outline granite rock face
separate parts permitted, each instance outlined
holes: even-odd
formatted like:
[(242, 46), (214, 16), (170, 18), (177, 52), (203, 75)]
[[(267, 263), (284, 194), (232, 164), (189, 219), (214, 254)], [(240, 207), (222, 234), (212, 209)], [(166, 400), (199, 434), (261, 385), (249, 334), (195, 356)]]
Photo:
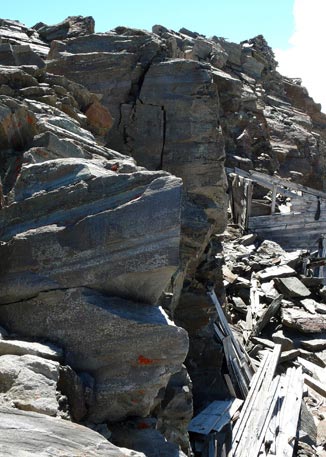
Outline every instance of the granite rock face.
[[(120, 27), (108, 33), (70, 39), (59, 42), (52, 41), (46, 66), (47, 70), (55, 74), (66, 75), (74, 81), (81, 83), (101, 97), (101, 102), (110, 109), (115, 122), (106, 137), (106, 144), (136, 159), (137, 163), (152, 170), (163, 169), (183, 179), (183, 195), (181, 217), (180, 266), (168, 291), (173, 293), (172, 300), (166, 305), (172, 312), (180, 325), (200, 340), (205, 340), (211, 332), (204, 329), (209, 323), (207, 308), (212, 315), (215, 311), (205, 298), (205, 285), (208, 275), (202, 276), (204, 270), (216, 270), (216, 263), (213, 258), (219, 248), (211, 238), (215, 232), (222, 233), (226, 224), (226, 181), (224, 169), (225, 152), (220, 117), (220, 96), (229, 84), (236, 93), (240, 92), (241, 81), (220, 69), (226, 64), (227, 53), (218, 42), (209, 41), (199, 36), (192, 37), (182, 33), (178, 34), (157, 25), (152, 33)], [(190, 295), (199, 315), (194, 317), (185, 310), (186, 318), (180, 306), (188, 301)], [(195, 356), (190, 355), (190, 366), (197, 367), (198, 361), (194, 343)], [(209, 278), (216, 283), (216, 273), (208, 274)], [(203, 283), (198, 294), (198, 280), (200, 276)], [(206, 310), (200, 305), (204, 300), (207, 304)], [(192, 331), (195, 325), (201, 334)], [(198, 329), (198, 321), (202, 322)]]

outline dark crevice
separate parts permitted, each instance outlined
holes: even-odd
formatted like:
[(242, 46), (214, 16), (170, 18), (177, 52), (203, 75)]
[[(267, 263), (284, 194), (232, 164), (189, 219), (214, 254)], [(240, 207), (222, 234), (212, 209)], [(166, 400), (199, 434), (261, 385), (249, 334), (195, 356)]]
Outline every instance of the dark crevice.
[(162, 138), (162, 147), (160, 155), (160, 164), (159, 169), (163, 169), (164, 155), (165, 144), (166, 138), (166, 112), (164, 108), (164, 106), (161, 107), (163, 115), (163, 119)]

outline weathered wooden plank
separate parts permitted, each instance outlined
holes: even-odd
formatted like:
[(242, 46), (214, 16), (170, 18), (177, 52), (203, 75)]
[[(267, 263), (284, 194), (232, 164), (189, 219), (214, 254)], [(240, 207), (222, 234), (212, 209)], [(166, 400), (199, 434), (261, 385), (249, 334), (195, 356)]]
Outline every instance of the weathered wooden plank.
[(249, 219), (248, 227), (249, 229), (262, 228), (268, 228), (272, 229), (278, 227), (279, 229), (284, 228), (293, 228), (291, 229), (299, 228), (303, 224), (308, 228), (312, 229), (316, 229), (326, 224), (326, 216), (324, 216), (317, 221), (314, 218), (314, 214), (310, 213), (312, 214), (301, 212), (303, 213), (289, 213), (287, 214), (283, 213), (266, 216), (254, 216)]
[(241, 447), (237, 449), (237, 456), (242, 457), (254, 457), (258, 456), (261, 447), (270, 421), (278, 399), (280, 377), (278, 375), (273, 381), (267, 390), (262, 390), (257, 401), (255, 410), (253, 410), (248, 424), (246, 428), (246, 435), (242, 438)]
[(221, 431), (224, 426), (229, 423), (234, 415), (240, 407), (242, 405), (243, 401), (234, 397), (233, 399), (221, 401), (214, 401), (200, 413), (191, 420), (188, 427), (188, 431), (191, 432), (198, 433), (203, 435), (207, 435), (213, 430), (217, 432)]
[(314, 390), (319, 394), (326, 398), (326, 387), (325, 383), (322, 383), (310, 376), (306, 374), (304, 374), (303, 377), (304, 383), (308, 386)]
[(312, 376), (317, 379), (316, 380), (320, 382), (326, 386), (326, 372), (325, 368), (322, 368), (314, 363), (311, 362), (301, 357), (298, 357), (298, 361), (305, 371), (306, 370), (313, 375)]
[(243, 436), (246, 436), (246, 429), (250, 416), (259, 403), (261, 402), (259, 392), (268, 392), (270, 388), (281, 350), (281, 345), (275, 345), (273, 352), (268, 352), (262, 362), (260, 367), (253, 377), (249, 392), (244, 403), (239, 419), (233, 431), (232, 454), (233, 455), (238, 457), (237, 448), (242, 439)]
[(227, 321), (222, 308), (218, 300), (214, 291), (207, 291), (208, 295), (214, 304), (219, 318), (219, 323), (214, 323), (214, 328), (217, 335), (222, 342), (227, 363), (233, 387), (233, 389), (238, 386), (239, 393), (243, 398), (247, 395), (250, 381), (255, 370), (251, 363), (250, 358), (234, 336), (234, 335)]
[(250, 180), (247, 181), (246, 192), (246, 209), (244, 223), (244, 228), (247, 229), (249, 220), (251, 213), (252, 205), (253, 185), (252, 181)]
[(249, 230), (267, 230), (276, 232), (278, 231), (280, 232), (285, 230), (290, 231), (298, 230), (302, 229), (314, 231), (321, 233), (325, 233), (326, 220), (316, 221), (312, 219), (308, 221), (303, 218), (296, 220), (288, 218), (281, 221), (275, 221), (271, 220), (270, 223), (257, 221), (256, 223), (252, 224), (250, 219), (249, 226)]
[(275, 214), (276, 202), (276, 197), (278, 189), (279, 188), (275, 185), (273, 185), (272, 192), (271, 210), (272, 215), (274, 212)]
[(283, 457), (292, 457), (294, 449), (296, 435), (297, 433), (297, 426), (300, 413), (303, 390), (303, 381), (301, 368), (296, 369), (294, 367), (287, 370), (286, 375), (281, 377), (281, 395), (283, 398), (282, 406), (280, 414), (280, 419), (278, 431), (276, 439), (276, 449), (281, 450)]
[(227, 173), (234, 173), (240, 176), (252, 179), (264, 187), (265, 186), (270, 189), (275, 185), (283, 186), (293, 190), (299, 191), (326, 199), (326, 193), (322, 191), (315, 189), (280, 178), (274, 176), (270, 176), (256, 171), (251, 170), (247, 172), (238, 168), (226, 168)]
[(256, 344), (260, 344), (270, 349), (274, 349), (275, 345), (276, 344), (272, 341), (268, 339), (264, 338), (257, 337), (253, 337), (252, 336), (251, 341)]
[(224, 378), (230, 394), (231, 396), (236, 397), (236, 393), (232, 382), (229, 374), (224, 374)]

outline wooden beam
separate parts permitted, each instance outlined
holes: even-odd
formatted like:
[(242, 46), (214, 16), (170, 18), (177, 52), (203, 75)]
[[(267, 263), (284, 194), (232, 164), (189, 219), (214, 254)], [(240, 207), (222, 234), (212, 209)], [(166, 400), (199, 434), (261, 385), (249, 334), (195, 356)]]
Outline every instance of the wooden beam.
[[(286, 180), (286, 179), (268, 175), (252, 170), (248, 172), (235, 167), (236, 168), (226, 168), (227, 174), (234, 173), (240, 176), (251, 179), (259, 184), (272, 190), (274, 185), (276, 185), (297, 191), (300, 191), (317, 197), (318, 196), (322, 198), (326, 199), (326, 193), (309, 187)], [(279, 191), (281, 194), (282, 190), (280, 187)]]
[(271, 214), (275, 213), (276, 203), (276, 196), (278, 188), (276, 185), (273, 185), (272, 194), (271, 210)]
[(253, 377), (251, 383), (249, 392), (243, 405), (239, 419), (236, 424), (233, 433), (232, 451), (231, 455), (238, 457), (242, 454), (238, 454), (238, 445), (242, 446), (241, 441), (247, 439), (247, 432), (250, 433), (250, 430), (246, 430), (250, 417), (263, 401), (262, 394), (269, 392), (277, 365), (281, 350), (281, 345), (275, 345), (273, 352), (267, 352), (258, 370)]

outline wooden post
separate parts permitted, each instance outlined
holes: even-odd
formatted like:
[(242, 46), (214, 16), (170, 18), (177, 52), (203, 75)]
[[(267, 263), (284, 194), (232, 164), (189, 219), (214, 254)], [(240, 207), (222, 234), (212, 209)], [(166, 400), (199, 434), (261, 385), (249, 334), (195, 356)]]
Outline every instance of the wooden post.
[(275, 212), (276, 202), (277, 186), (275, 185), (273, 185), (272, 194), (271, 210), (271, 214), (274, 214)]
[[(324, 235), (321, 235), (321, 249), (319, 253), (321, 258), (322, 258), (326, 257), (326, 235), (322, 234)], [(319, 278), (321, 278), (325, 277), (325, 266), (321, 266), (319, 269), (319, 275), (318, 273)]]
[(253, 181), (249, 179), (246, 179), (246, 194), (245, 211), (245, 215), (243, 223), (244, 229), (245, 230), (249, 229), (248, 228), (249, 219), (251, 214), (252, 197), (253, 193)]

